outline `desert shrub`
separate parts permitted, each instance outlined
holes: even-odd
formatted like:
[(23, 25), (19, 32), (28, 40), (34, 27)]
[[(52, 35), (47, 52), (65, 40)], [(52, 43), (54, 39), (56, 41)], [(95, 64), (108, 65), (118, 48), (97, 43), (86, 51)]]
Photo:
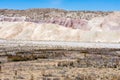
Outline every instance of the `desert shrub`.
[(2, 67), (0, 63), (0, 73), (2, 71)]
[(11, 56), (13, 57), (9, 57), (9, 61), (26, 61), (31, 59), (27, 57), (15, 56)]
[[(9, 55), (8, 57), (8, 61), (22, 61), (35, 60), (39, 58), (40, 58), (40, 56), (30, 55), (28, 56), (27, 54), (26, 56), (20, 55), (14, 55), (16, 56)], [(42, 58), (43, 58), (43, 57), (42, 56)]]
[(29, 80), (34, 80), (34, 77), (32, 73), (31, 75), (31, 79)]

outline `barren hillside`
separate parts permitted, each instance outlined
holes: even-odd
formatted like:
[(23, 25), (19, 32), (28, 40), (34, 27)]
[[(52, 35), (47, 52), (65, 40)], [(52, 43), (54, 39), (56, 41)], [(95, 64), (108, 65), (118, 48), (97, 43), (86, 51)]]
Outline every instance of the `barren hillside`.
[[(28, 10), (17, 10), (19, 11), (13, 10), (1, 10), (0, 25), (0, 38), (7, 39), (33, 40), (45, 40), (63, 41), (71, 41), (90, 42), (120, 42), (120, 36), (119, 38), (120, 32), (120, 12), (102, 12), (78, 11), (69, 11), (54, 9), (32, 9)], [(48, 15), (47, 19), (44, 15)], [(86, 19), (89, 17), (91, 19)], [(33, 17), (35, 18), (30, 18)], [(68, 16), (69, 14), (69, 18)], [(11, 14), (13, 15), (10, 15)], [(39, 17), (40, 16), (42, 17)]]

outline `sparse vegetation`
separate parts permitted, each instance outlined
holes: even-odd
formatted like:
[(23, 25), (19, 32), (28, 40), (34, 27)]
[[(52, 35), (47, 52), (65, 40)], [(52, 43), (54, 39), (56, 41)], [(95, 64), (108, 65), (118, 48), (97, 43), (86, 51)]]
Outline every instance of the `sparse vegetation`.
[(0, 74), (2, 71), (2, 66), (0, 62)]
[[(120, 73), (119, 69), (120, 65), (120, 58), (118, 54), (114, 54), (120, 49), (108, 49), (108, 52), (106, 47), (106, 49), (93, 49), (95, 48), (87, 49), (80, 49), (78, 48), (74, 50), (71, 46), (70, 49), (71, 50), (62, 49), (58, 45), (57, 49), (55, 46), (55, 49), (41, 49), (40, 46), (34, 45), (31, 46), (33, 47), (27, 45), (23, 46), (24, 48), (16, 50), (16, 48), (11, 50), (10, 49), (7, 44), (6, 50), (5, 54), (2, 55), (7, 56), (8, 56), (8, 61), (11, 61), (7, 63), (4, 63), (4, 67), (2, 67), (2, 75), (4, 75), (5, 79), (14, 80), (18, 79), (23, 80), (46, 80), (46, 79), (49, 80), (49, 79), (54, 80), (98, 80), (96, 79), (103, 80), (120, 80)], [(10, 51), (12, 52), (12, 54), (9, 52)], [(20, 45), (19, 48), (21, 47)], [(58, 50), (58, 46), (59, 48)], [(2, 50), (4, 50), (3, 48)], [(9, 51), (7, 51), (8, 49)], [(12, 78), (14, 79), (11, 79)]]
[(34, 80), (34, 77), (32, 73), (31, 75), (31, 79), (29, 80)]
[(113, 13), (112, 12), (108, 12), (96, 11), (97, 12), (93, 11), (68, 11), (60, 9), (51, 9), (48, 8), (44, 9), (34, 9), (20, 10), (8, 10), (6, 9), (0, 10), (0, 15), (2, 15), (10, 17), (18, 17), (25, 16), (29, 18), (31, 18), (29, 19), (35, 21), (46, 20), (51, 19), (52, 17), (56, 18), (54, 17), (60, 17), (69, 18), (67, 17), (82, 19), (87, 19), (88, 20), (94, 17), (101, 16), (105, 16), (109, 14), (109, 13)]

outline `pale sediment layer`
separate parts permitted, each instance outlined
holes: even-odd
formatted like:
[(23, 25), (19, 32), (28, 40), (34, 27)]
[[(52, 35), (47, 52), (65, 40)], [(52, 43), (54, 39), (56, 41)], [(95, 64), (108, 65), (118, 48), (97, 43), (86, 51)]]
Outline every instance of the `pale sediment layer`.
[(78, 29), (67, 28), (59, 25), (51, 24), (40, 24), (28, 22), (0, 22), (0, 38), (4, 39), (8, 39), (25, 40), (48, 40), (53, 41), (51, 40), (56, 41), (70, 41), (87, 42), (120, 42), (120, 32), (119, 30), (111, 31), (113, 30), (108, 30), (98, 31), (94, 30), (86, 31)]

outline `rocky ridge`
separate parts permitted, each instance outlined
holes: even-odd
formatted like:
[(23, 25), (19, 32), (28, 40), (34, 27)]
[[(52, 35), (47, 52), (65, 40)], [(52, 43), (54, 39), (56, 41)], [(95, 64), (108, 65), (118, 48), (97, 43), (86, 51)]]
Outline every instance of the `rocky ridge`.
[(28, 17), (33, 20), (36, 21), (45, 20), (49, 20), (49, 19), (57, 17), (58, 18), (73, 18), (82, 19), (89, 20), (95, 17), (102, 17), (107, 15), (111, 13), (112, 13), (114, 12), (109, 12), (95, 11), (97, 12), (93, 11), (70, 11), (59, 9), (54, 9), (48, 8), (46, 9), (34, 9), (20, 10), (16, 10), (2, 9), (0, 11), (0, 15), (2, 15), (10, 17), (19, 17), (24, 16)]

